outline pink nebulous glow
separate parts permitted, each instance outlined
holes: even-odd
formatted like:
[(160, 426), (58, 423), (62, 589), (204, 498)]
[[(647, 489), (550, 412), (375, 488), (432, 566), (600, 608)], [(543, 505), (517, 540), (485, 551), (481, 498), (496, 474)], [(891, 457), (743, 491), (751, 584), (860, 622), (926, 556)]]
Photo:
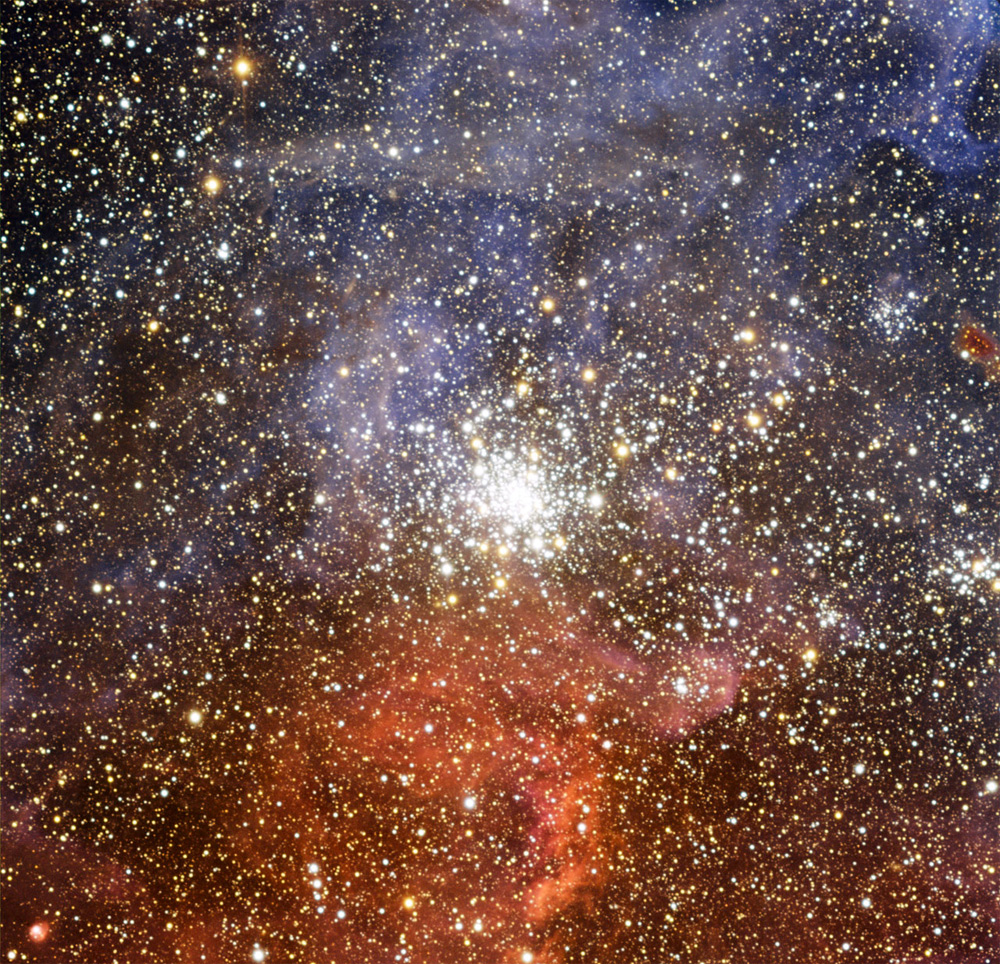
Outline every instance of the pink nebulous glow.
[(50, 933), (50, 926), (47, 921), (39, 920), (32, 924), (28, 930), (28, 935), (31, 941), (37, 944), (45, 943)]
[[(320, 784), (335, 786), (334, 800), (347, 799), (353, 788), (336, 786), (346, 773), (364, 785), (380, 785), (397, 810), (422, 814), (404, 836), (426, 848), (447, 846), (450, 855), (467, 857), (480, 868), (474, 882), (442, 873), (433, 862), (414, 867), (398, 885), (404, 893), (417, 893), (433, 884), (454, 904), (490, 896), (479, 913), (484, 934), (503, 931), (513, 911), (521, 927), (562, 930), (576, 914), (587, 915), (607, 897), (608, 867), (626, 846), (622, 814), (627, 801), (613, 776), (627, 754), (622, 745), (644, 745), (654, 757), (658, 747), (681, 738), (730, 707), (740, 680), (730, 657), (691, 647), (664, 657), (621, 652), (578, 627), (571, 632), (537, 608), (528, 609), (502, 627), (488, 621), (430, 619), (416, 632), (385, 633), (373, 648), (379, 658), (361, 657), (344, 677), (359, 681), (303, 703), (295, 720), (282, 721), (284, 750), (275, 761), (274, 783), (281, 788), (284, 809), (314, 821), (315, 848), (340, 853), (361, 852), (373, 818), (360, 806), (330, 821), (297, 792), (316, 776), (298, 755), (321, 760)], [(485, 863), (476, 849), (486, 839), (508, 859)], [(362, 890), (349, 855), (341, 863), (353, 893)], [(463, 931), (446, 930), (453, 955), (462, 954)], [(338, 740), (320, 734), (343, 733)]]
[(694, 650), (685, 653), (657, 683), (646, 715), (650, 723), (662, 736), (681, 738), (726, 710), (731, 705), (740, 683), (740, 676), (730, 656)]

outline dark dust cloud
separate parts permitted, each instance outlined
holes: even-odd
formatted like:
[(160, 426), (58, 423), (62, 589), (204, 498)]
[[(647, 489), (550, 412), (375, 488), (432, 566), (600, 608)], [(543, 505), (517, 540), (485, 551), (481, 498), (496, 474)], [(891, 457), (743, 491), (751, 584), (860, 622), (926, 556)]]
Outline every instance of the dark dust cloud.
[(1000, 960), (1000, 754), (997, 711), (1000, 622), (1000, 7), (992, 0), (641, 3), (75, 2), (8, 2), (3, 9), (3, 960), (15, 962), (638, 964), (807, 962), (973, 964)]

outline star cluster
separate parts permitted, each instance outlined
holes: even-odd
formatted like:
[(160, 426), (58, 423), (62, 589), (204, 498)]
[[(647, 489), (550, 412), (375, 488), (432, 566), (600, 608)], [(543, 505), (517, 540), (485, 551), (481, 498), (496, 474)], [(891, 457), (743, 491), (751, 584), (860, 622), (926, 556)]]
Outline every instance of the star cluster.
[(519, 964), (810, 961), (970, 964), (998, 960), (1000, 525), (1000, 12), (989, 0), (751, 5), (743, 2), (193, 3), (18, 1), (4, 11), (3, 436), (3, 959), (30, 962), (375, 962)]

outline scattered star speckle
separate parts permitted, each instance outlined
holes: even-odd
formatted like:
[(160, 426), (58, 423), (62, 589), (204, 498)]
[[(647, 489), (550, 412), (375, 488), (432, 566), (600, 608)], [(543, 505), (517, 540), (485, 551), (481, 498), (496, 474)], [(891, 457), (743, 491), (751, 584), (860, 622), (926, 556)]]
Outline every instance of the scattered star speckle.
[(1000, 14), (994, 0), (789, 3), (525, 0), (467, 3), (12, 1), (4, 23), (3, 424), (2, 959), (13, 962), (275, 964), (596, 964), (814, 964), (979, 964), (1000, 959), (1000, 743), (997, 718), (1000, 562)]

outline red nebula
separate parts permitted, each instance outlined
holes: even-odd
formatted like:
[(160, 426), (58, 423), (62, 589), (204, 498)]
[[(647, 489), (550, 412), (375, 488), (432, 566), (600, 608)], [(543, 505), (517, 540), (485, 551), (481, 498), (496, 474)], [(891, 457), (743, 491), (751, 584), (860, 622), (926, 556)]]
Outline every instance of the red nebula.
[(993, 336), (970, 320), (966, 320), (962, 325), (956, 337), (955, 344), (956, 351), (965, 354), (983, 367), (988, 378), (992, 380), (1000, 380), (1000, 345)]
[(39, 920), (32, 924), (28, 931), (28, 935), (31, 941), (35, 943), (43, 943), (48, 938), (50, 931), (50, 926), (47, 921)]
[(997, 354), (998, 350), (997, 342), (985, 331), (973, 325), (966, 324), (960, 330), (958, 343), (960, 350), (966, 351), (975, 359), (982, 360)]
[[(580, 627), (572, 631), (539, 613), (522, 615), (503, 627), (491, 620), (433, 618), (418, 630), (378, 634), (377, 644), (337, 671), (338, 689), (303, 693), (297, 716), (271, 722), (283, 735), (272, 765), (285, 812), (296, 814), (295, 826), (308, 840), (308, 859), (329, 860), (353, 922), (376, 900), (387, 909), (385, 927), (417, 926), (435, 941), (437, 960), (469, 960), (465, 930), (456, 930), (449, 908), (466, 906), (497, 961), (509, 950), (517, 961), (529, 938), (536, 963), (557, 961), (574, 917), (591, 915), (605, 898), (612, 863), (628, 860), (633, 848), (621, 826), (622, 788), (614, 777), (631, 743), (678, 739), (730, 706), (740, 679), (730, 659), (689, 646), (667, 658), (647, 658), (614, 650)], [(330, 914), (315, 924), (317, 940), (346, 954), (360, 936)], [(375, 837), (393, 870), (392, 887), (361, 875)], [(324, 802), (317, 808), (313, 785)]]

